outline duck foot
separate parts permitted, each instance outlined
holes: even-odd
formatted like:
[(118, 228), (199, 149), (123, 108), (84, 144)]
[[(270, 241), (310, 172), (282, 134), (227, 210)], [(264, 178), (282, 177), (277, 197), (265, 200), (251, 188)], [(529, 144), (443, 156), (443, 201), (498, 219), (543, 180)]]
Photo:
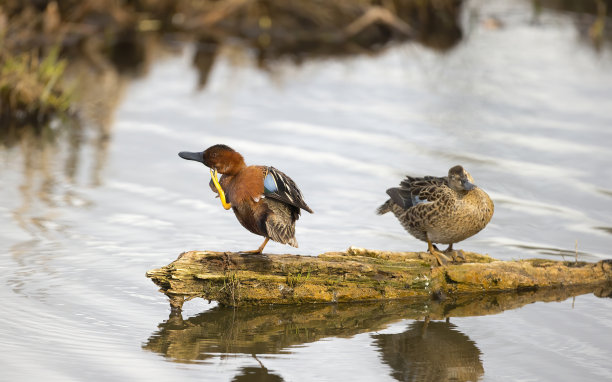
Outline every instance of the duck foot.
[(453, 245), (452, 242), (444, 252), (446, 254), (450, 254), (453, 260), (453, 262), (459, 262), (458, 257), (462, 262), (466, 262), (466, 258), (464, 253), (463, 250), (453, 250)]
[(240, 251), (240, 253), (245, 254), (260, 254), (262, 253), (264, 248), (268, 242), (269, 240), (269, 238), (265, 238), (264, 242), (262, 244), (258, 249), (249, 251)]
[(450, 259), (441, 252), (434, 247), (434, 246), (429, 239), (427, 240), (428, 244), (428, 252), (435, 257), (439, 266), (445, 266), (448, 262)]
[(241, 251), (240, 251), (237, 253), (244, 254), (260, 254), (263, 252), (258, 249), (257, 250)]
[(446, 266), (450, 259), (442, 253), (437, 251), (432, 251), (434, 252), (430, 252), (436, 259), (438, 263), (439, 266)]

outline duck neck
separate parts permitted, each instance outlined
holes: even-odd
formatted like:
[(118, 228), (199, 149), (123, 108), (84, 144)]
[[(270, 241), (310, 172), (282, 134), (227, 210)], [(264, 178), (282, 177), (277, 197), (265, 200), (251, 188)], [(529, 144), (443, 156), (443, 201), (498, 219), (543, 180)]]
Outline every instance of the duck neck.
[(225, 166), (219, 170), (220, 173), (225, 174), (229, 176), (234, 176), (244, 169), (246, 165), (242, 156), (242, 155), (237, 152), (231, 152), (225, 159)]

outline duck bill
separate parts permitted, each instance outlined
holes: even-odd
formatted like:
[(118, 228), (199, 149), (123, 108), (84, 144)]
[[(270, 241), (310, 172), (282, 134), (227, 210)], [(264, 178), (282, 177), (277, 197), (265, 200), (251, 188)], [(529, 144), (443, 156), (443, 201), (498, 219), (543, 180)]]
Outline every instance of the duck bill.
[(189, 152), (183, 151), (178, 154), (181, 158), (188, 160), (191, 160), (201, 162), (199, 163), (204, 163), (203, 156), (203, 152)]
[(475, 187), (476, 189), (476, 185), (472, 183), (467, 180), (463, 180), (465, 181), (462, 181), (462, 185), (464, 189), (464, 190), (469, 191), (474, 189)]

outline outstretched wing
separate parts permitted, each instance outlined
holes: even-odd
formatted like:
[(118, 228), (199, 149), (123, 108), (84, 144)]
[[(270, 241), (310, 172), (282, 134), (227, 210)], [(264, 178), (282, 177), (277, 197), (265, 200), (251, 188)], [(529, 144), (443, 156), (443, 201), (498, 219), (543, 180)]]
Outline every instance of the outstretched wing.
[(287, 204), (303, 209), (313, 214), (313, 212), (303, 199), (301, 192), (293, 180), (287, 175), (273, 167), (266, 167), (266, 173), (264, 179), (264, 197), (275, 199)]

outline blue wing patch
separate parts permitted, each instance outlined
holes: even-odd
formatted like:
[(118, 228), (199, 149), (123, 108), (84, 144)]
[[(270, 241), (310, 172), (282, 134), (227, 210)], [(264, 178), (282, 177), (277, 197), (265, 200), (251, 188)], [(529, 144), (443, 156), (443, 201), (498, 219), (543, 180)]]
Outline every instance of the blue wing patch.
[(274, 177), (270, 171), (266, 176), (264, 180), (264, 194), (273, 193), (278, 191), (278, 187), (274, 178)]
[(429, 203), (429, 201), (427, 199), (421, 198), (417, 195), (411, 195), (412, 197), (412, 204), (413, 206), (418, 204), (425, 203)]
[[(293, 180), (285, 174), (273, 167), (267, 167), (268, 172), (264, 178), (264, 196), (267, 198), (275, 199), (289, 205), (300, 208), (312, 213), (312, 211), (304, 201), (301, 192)], [(299, 212), (297, 212), (297, 213), (299, 217)]]

